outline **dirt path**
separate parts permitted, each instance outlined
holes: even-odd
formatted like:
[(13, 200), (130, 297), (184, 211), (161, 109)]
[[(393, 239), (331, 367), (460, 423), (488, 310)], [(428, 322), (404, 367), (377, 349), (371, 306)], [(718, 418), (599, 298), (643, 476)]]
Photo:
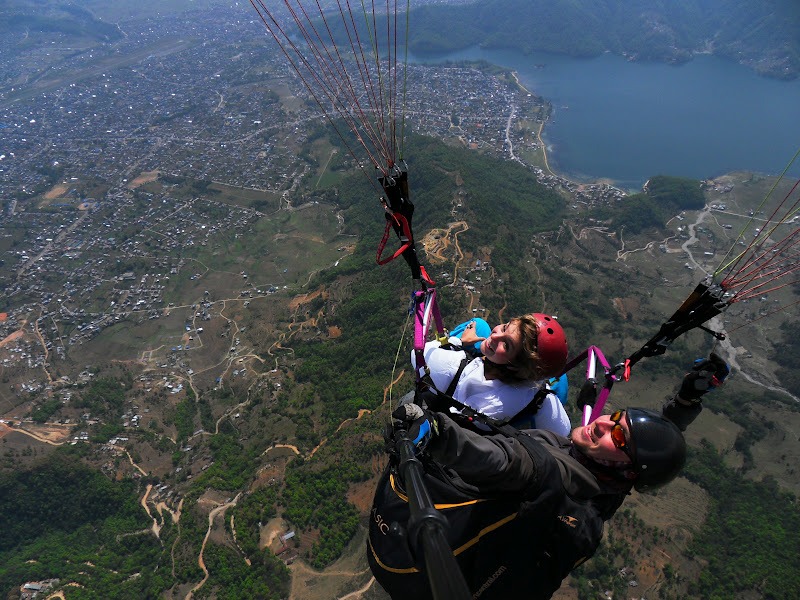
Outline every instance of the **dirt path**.
[[(359, 409), (357, 417), (344, 420), (337, 428), (336, 432), (340, 431), (349, 422), (360, 419), (366, 415), (371, 413), (372, 411), (368, 409)], [(404, 374), (405, 370), (402, 370), (396, 378), (384, 390), (384, 399), (382, 404), (386, 402), (387, 396), (394, 385), (400, 381)], [(322, 439), (316, 447), (309, 453), (308, 458), (312, 458), (315, 453), (327, 442), (327, 437)], [(291, 447), (299, 454), (296, 447), (284, 445), (276, 445), (272, 447)]]
[(292, 450), (296, 455), (300, 455), (300, 451), (295, 445), (287, 444), (274, 444), (265, 450), (263, 453), (264, 454), (268, 453), (271, 450), (277, 448), (287, 448)]
[[(289, 600), (301, 600), (298, 592), (303, 591), (306, 586), (294, 585), (295, 581), (303, 578), (307, 585), (309, 580), (313, 581), (314, 586), (324, 586), (325, 579), (334, 578), (351, 578), (361, 576), (369, 573), (369, 568), (361, 571), (343, 570), (330, 570), (318, 571), (310, 567), (301, 560), (296, 560), (290, 567), (293, 585), (289, 595)], [(344, 600), (346, 599), (355, 600), (361, 597), (374, 583), (374, 577), (371, 577), (369, 581), (360, 589), (340, 597), (339, 600)]]
[(690, 237), (681, 245), (681, 249), (688, 257), (690, 263), (697, 269), (707, 275), (709, 275), (695, 259), (689, 247), (698, 241), (696, 234), (696, 228), (702, 224), (707, 216), (710, 214), (710, 206), (706, 205), (703, 210), (698, 215), (697, 219), (694, 224), (689, 224), (687, 227)]
[(148, 484), (145, 493), (142, 498), (140, 503), (141, 505), (153, 522), (151, 529), (156, 537), (160, 539), (160, 532), (162, 525), (157, 520), (151, 513), (149, 506), (147, 502), (149, 495), (152, 490), (153, 486), (152, 484)]
[(25, 334), (22, 327), (26, 326), (24, 320), (20, 329), (12, 333), (2, 340), (0, 340), (0, 348), (20, 338)]
[(156, 510), (158, 511), (159, 515), (163, 517), (163, 512), (165, 511), (169, 513), (174, 524), (178, 524), (182, 513), (183, 499), (181, 499), (178, 506), (175, 510), (171, 509), (165, 502), (160, 502), (156, 504)]
[(362, 598), (363, 594), (367, 592), (375, 582), (375, 578), (371, 577), (367, 583), (358, 590), (342, 596), (339, 600), (356, 600)]
[(204, 562), (203, 554), (214, 525), (214, 521), (218, 514), (224, 514), (227, 509), (236, 505), (243, 492), (239, 492), (234, 499), (215, 508), (209, 513), (207, 531), (202, 544), (198, 559), (198, 564), (204, 574), (204, 578), (188, 592), (184, 600), (191, 600), (193, 593), (200, 589), (206, 582), (209, 577), (209, 573)]
[[(328, 439), (327, 437), (321, 439), (317, 446), (309, 453), (308, 458), (312, 458), (317, 451), (325, 444), (327, 443)], [(346, 424), (354, 419), (350, 418), (345, 420), (337, 427), (336, 432), (342, 429)], [(367, 413), (371, 412), (366, 409), (361, 409), (358, 416), (354, 420), (357, 420), (363, 416), (365, 410)]]
[(351, 577), (364, 574), (369, 570), (355, 571), (335, 571), (331, 570), (319, 571), (311, 568), (303, 560), (299, 560), (292, 564), (293, 570), (302, 571), (306, 574), (311, 574), (317, 576), (347, 576)]
[[(445, 262), (446, 258), (443, 253), (447, 251), (451, 244), (457, 245), (457, 234), (468, 230), (470, 225), (465, 221), (456, 221), (448, 224), (447, 228), (435, 229), (431, 230), (422, 240), (422, 244), (429, 259), (433, 259), (433, 262)], [(449, 241), (452, 235), (454, 242)], [(461, 229), (456, 231), (457, 227)], [(457, 249), (459, 253), (461, 249)]]
[(146, 472), (140, 467), (136, 464), (130, 454), (127, 450), (124, 450), (125, 454), (126, 454), (131, 465), (139, 471), (143, 476), (147, 476), (147, 472)]
[(453, 231), (453, 243), (455, 247), (458, 259), (455, 262), (453, 280), (456, 281), (457, 277), (458, 270), (461, 268), (461, 264), (465, 257), (458, 240), (458, 236), (463, 233), (469, 230), (469, 224), (463, 221), (459, 223), (463, 226), (457, 231)]
[[(438, 229), (430, 231), (422, 241), (427, 256), (439, 262), (444, 262), (447, 260), (444, 254), (452, 245), (455, 251), (456, 256), (453, 262), (454, 263), (451, 286), (455, 286), (458, 281), (458, 274), (462, 266), (465, 256), (462, 250), (458, 239), (459, 235), (469, 230), (469, 224), (464, 220), (450, 223), (446, 229)], [(474, 294), (465, 288), (465, 293), (469, 294), (468, 310), (471, 311), (475, 300)]]
[[(386, 403), (388, 398), (390, 405), (390, 411), (392, 407), (391, 401), (393, 397), (392, 392), (395, 385), (401, 380), (405, 373), (405, 370), (401, 370), (395, 379), (384, 389), (383, 400), (382, 405)], [(360, 411), (359, 418), (363, 415)]]
[[(64, 444), (66, 440), (58, 441), (53, 441), (33, 432), (23, 429), (21, 425), (18, 427), (11, 428), (5, 433), (17, 432), (28, 436), (40, 442), (55, 446), (59, 446)], [(64, 434), (62, 434), (58, 437), (67, 437), (74, 425), (62, 425), (61, 427), (70, 429)]]
[(41, 308), (39, 317), (34, 320), (34, 331), (37, 338), (38, 339), (44, 354), (44, 359), (42, 363), (42, 368), (49, 384), (53, 385), (53, 379), (46, 366), (49, 364), (50, 354), (43, 336), (39, 327), (39, 321), (41, 318), (42, 309)]

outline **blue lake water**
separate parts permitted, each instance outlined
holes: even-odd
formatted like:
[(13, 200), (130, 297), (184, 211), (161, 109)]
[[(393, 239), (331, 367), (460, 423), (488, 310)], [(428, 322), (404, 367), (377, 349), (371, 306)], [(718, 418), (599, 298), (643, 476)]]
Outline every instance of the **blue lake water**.
[[(589, 60), (542, 53), (527, 55), (508, 50), (486, 50), (477, 48), (443, 55), (415, 55), (412, 61), (428, 63), (480, 59), (517, 71), (521, 82), (531, 91), (549, 100), (554, 108), (552, 121), (545, 127), (544, 138), (550, 150), (549, 159), (555, 170), (576, 180), (611, 179), (622, 187), (637, 188), (653, 174), (706, 178), (739, 169), (774, 174), (781, 172), (800, 146), (800, 81), (781, 81), (760, 77), (745, 67), (704, 54), (686, 64), (674, 66), (657, 63), (630, 62), (621, 57), (605, 54)], [(796, 163), (790, 174), (800, 175), (800, 164)]]

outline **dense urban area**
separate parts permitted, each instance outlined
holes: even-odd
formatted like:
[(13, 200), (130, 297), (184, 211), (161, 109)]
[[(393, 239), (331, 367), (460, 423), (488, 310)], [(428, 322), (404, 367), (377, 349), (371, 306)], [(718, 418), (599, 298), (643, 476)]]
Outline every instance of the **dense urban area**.
[[(213, 182), (287, 195), (308, 171), (294, 150), (304, 143), (310, 124), (324, 120), (316, 104), (300, 102), (290, 115), (275, 94), (255, 79), (258, 73), (275, 85), (286, 85), (302, 96), (301, 85), (249, 15), (218, 11), (192, 22), (151, 21), (141, 31), (125, 30), (125, 42), (114, 46), (109, 55), (81, 54), (63, 63), (62, 70), (81, 73), (24, 99), (14, 87), (0, 99), (0, 126), (5, 134), (0, 161), (0, 195), (4, 200), (3, 236), (12, 240), (2, 259), (0, 274), (7, 310), (0, 327), (0, 340), (25, 327), (36, 333), (37, 344), (6, 344), (1, 361), (7, 366), (22, 361), (30, 367), (43, 367), (50, 356), (63, 357), (68, 348), (98, 334), (102, 329), (138, 312), (156, 320), (169, 307), (163, 296), (164, 282), (189, 265), (177, 257), (185, 246), (204, 245), (221, 231), (241, 231), (261, 215), (256, 209), (235, 207), (207, 198), (176, 199), (168, 189), (157, 195), (139, 189), (141, 173)], [(407, 121), (413, 130), (500, 155), (518, 155), (526, 147), (534, 151), (542, 141), (511, 125), (517, 115), (546, 115), (546, 101), (474, 66), (409, 66)], [(608, 185), (579, 186), (536, 167), (541, 182), (573, 191), (579, 201), (619, 198), (624, 193)], [(140, 278), (118, 266), (136, 257), (153, 259), (149, 272)], [(56, 39), (52, 48), (28, 59), (47, 66), (49, 55), (64, 52)], [(19, 392), (41, 390), (47, 379), (26, 381)], [(263, 294), (285, 284), (277, 280), (261, 283)], [(49, 201), (37, 206), (25, 200), (44, 194)], [(158, 46), (161, 52), (142, 50)]]

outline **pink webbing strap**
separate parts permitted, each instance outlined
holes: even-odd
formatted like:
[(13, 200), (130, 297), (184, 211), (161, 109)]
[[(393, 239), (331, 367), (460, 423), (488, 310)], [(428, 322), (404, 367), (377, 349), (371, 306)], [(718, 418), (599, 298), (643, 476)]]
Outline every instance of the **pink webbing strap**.
[[(583, 410), (582, 423), (585, 426), (597, 419), (601, 414), (606, 403), (613, 385), (618, 379), (601, 350), (596, 346), (590, 346), (585, 350), (568, 362), (564, 370), (565, 374), (584, 360), (587, 360), (586, 377), (587, 380), (592, 379), (600, 383), (600, 379), (604, 380), (602, 387), (596, 398), (594, 406), (585, 406)], [(598, 362), (603, 371), (602, 378), (597, 377)]]
[(602, 413), (613, 384), (617, 377), (611, 373), (610, 365), (600, 349), (595, 346), (590, 346), (587, 351), (590, 359), (587, 368), (587, 377), (589, 377), (589, 368), (596, 369), (596, 363), (598, 360), (604, 371), (605, 382), (598, 396), (587, 421), (584, 414), (584, 426), (597, 419)]
[(432, 317), (435, 323), (437, 334), (441, 335), (445, 332), (442, 319), (436, 298), (436, 291), (434, 287), (429, 289), (414, 292), (415, 325), (414, 330), (414, 350), (416, 361), (416, 378), (418, 382), (426, 373), (426, 364), (424, 358), (424, 349)]

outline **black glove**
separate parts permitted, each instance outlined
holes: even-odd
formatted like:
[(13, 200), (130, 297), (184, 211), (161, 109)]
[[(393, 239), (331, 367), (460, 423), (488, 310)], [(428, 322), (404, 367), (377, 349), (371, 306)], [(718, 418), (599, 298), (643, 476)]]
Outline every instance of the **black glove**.
[(715, 353), (711, 353), (708, 359), (702, 358), (695, 360), (692, 371), (685, 375), (678, 393), (680, 399), (692, 402), (699, 402), (701, 397), (706, 393), (713, 390), (723, 384), (730, 371), (729, 367), (725, 361)]
[(398, 407), (392, 414), (395, 426), (406, 430), (410, 439), (415, 447), (415, 453), (419, 454), (423, 452), (432, 438), (438, 434), (438, 426), (436, 420), (431, 413), (414, 404), (405, 404)]
[(599, 391), (597, 387), (597, 382), (595, 378), (590, 378), (585, 381), (580, 390), (577, 399), (578, 408), (584, 409), (587, 405), (593, 408), (595, 405)]
[(434, 391), (428, 390), (417, 393), (414, 403), (423, 408), (435, 412), (448, 412), (451, 405), (446, 396), (440, 394)]

